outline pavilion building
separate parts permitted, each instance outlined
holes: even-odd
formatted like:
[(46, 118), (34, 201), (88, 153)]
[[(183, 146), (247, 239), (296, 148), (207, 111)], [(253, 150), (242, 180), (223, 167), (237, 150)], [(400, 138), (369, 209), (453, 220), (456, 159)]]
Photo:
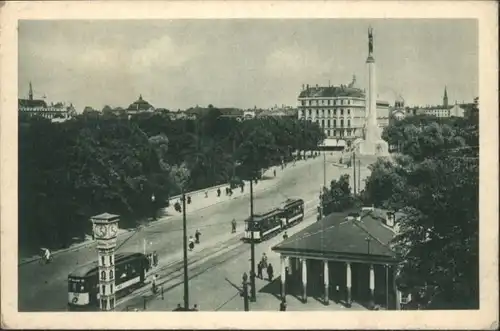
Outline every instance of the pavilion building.
[(397, 231), (397, 219), (401, 215), (369, 207), (361, 210), (342, 213), (332, 213), (273, 247), (272, 250), (280, 254), (281, 260), (281, 274), (282, 296), (286, 301), (286, 294), (299, 296), (305, 304), (308, 297), (316, 297), (328, 304), (332, 299), (350, 308), (353, 301), (369, 307), (382, 306), (388, 309), (400, 309), (401, 295), (396, 286), (396, 274), (399, 261), (391, 246), (391, 241)]

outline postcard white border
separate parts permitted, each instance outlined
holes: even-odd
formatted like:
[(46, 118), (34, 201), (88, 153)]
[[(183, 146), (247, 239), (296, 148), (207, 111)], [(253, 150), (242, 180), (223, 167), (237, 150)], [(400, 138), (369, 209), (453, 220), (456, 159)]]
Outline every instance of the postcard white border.
[[(409, 1), (405, 2), (389, 1), (361, 1), (357, 2), (331, 1), (224, 1), (120, 2), (116, 1), (62, 2), (3, 2), (0, 9), (1, 81), (0, 89), (1, 105), (1, 128), (0, 132), (1, 150), (1, 315), (3, 328), (84, 329), (111, 328), (115, 329), (218, 328), (286, 329), (313, 329), (318, 328), (339, 329), (352, 328), (369, 329), (434, 328), (471, 329), (476, 328), (498, 329), (498, 97), (496, 90), (498, 82), (498, 50), (497, 6), (496, 2), (478, 1)], [(329, 312), (196, 313), (196, 318), (189, 318), (183, 313), (88, 313), (84, 315), (75, 313), (17, 313), (17, 202), (17, 20), (24, 19), (172, 19), (177, 18), (416, 18), (476, 18), (479, 25), (479, 51), (480, 131), (481, 154), (480, 159), (480, 239), (481, 309), (477, 311)], [(442, 56), (454, 56), (444, 52)]]

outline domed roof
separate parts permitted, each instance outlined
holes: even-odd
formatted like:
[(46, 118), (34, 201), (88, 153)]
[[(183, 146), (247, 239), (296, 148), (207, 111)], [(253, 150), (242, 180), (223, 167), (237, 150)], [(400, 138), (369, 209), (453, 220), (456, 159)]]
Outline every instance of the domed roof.
[(127, 110), (149, 110), (153, 108), (154, 108), (150, 103), (144, 100), (143, 101), (142, 95), (140, 95), (138, 101), (137, 99), (134, 103), (130, 104)]

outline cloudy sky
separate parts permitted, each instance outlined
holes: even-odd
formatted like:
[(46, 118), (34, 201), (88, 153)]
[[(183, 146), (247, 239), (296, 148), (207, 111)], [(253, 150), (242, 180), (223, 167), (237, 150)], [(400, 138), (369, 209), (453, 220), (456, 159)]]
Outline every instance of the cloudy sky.
[(47, 101), (72, 102), (80, 112), (87, 105), (100, 109), (105, 105), (126, 107), (141, 95), (154, 106), (177, 110), (197, 105), (204, 106), (211, 104), (220, 107), (268, 107), (277, 104), (295, 105), (302, 85), (348, 84), (354, 73), (361, 87), (365, 87), (365, 62), (367, 54), (367, 29), (370, 24), (374, 29), (374, 50), (376, 62), (379, 97), (392, 103), (397, 95), (401, 94), (409, 105), (441, 104), (444, 86), (447, 85), (450, 102), (471, 101), (478, 93), (478, 28), (475, 20), (371, 20), (335, 19), (293, 20), (289, 19), (247, 20), (191, 20), (53, 21), (19, 21), (19, 97), (27, 97), (29, 82), (33, 83), (35, 97), (47, 96)]

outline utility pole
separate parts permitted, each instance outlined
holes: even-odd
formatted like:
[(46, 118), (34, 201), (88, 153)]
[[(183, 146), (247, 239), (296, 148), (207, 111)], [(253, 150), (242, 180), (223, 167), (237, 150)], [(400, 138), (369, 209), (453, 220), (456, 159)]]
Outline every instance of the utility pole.
[(188, 279), (187, 246), (187, 237), (186, 204), (186, 200), (185, 196), (184, 189), (182, 189), (182, 200), (183, 222), (183, 252), (184, 260), (183, 258), (184, 268), (184, 307), (186, 311), (189, 309), (189, 296)]
[(355, 197), (357, 195), (356, 184), (356, 166), (355, 153), (354, 150), (352, 156), (353, 174), (353, 179), (354, 189), (354, 193)]
[[(251, 290), (251, 296), (250, 300), (253, 302), (257, 301), (256, 300), (255, 277), (255, 253), (254, 236), (254, 232), (252, 229), (251, 234), (251, 270), (250, 274)], [(253, 205), (253, 176), (251, 177), (250, 186), (250, 220), (253, 227), (254, 214)]]
[(242, 285), (243, 287), (243, 291), (242, 295), (244, 300), (244, 311), (249, 311), (249, 307), (248, 288), (248, 277), (246, 271), (243, 275), (243, 281)]
[(358, 160), (358, 185), (357, 187), (360, 192), (361, 190), (361, 173), (360, 175), (361, 167), (361, 160)]
[(323, 151), (323, 157), (324, 155), (323, 160), (324, 162), (323, 163), (324, 177), (323, 175), (324, 179), (324, 185), (322, 186), (326, 187), (326, 151), (327, 150)]

